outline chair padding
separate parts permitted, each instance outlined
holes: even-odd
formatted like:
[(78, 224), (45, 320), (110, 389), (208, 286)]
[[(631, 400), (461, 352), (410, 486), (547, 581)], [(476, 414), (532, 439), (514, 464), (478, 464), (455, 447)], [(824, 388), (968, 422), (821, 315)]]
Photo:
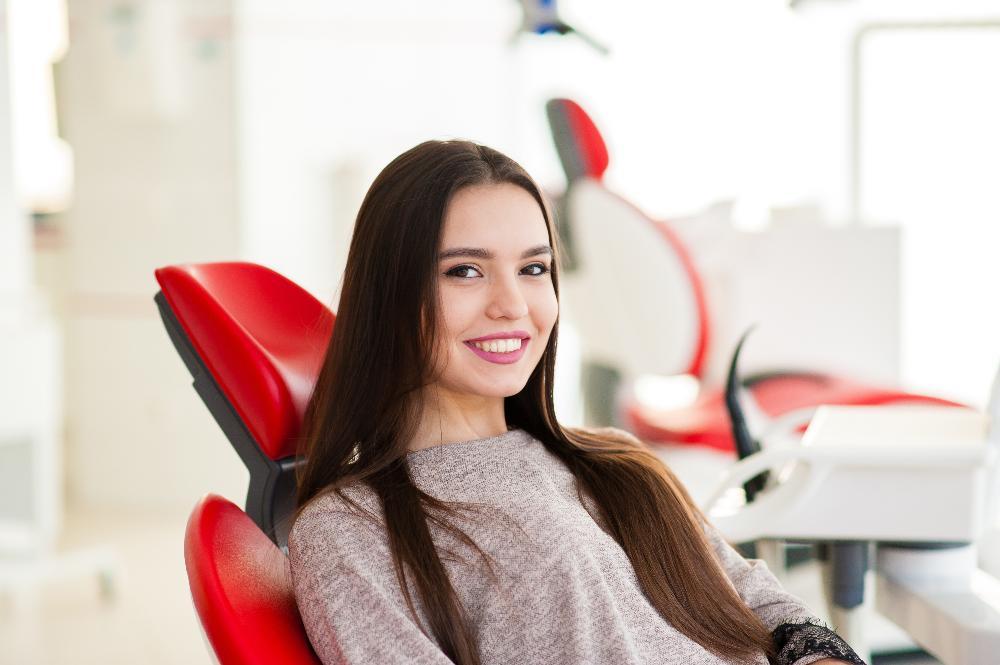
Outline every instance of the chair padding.
[(304, 412), (319, 372), (333, 327), (334, 316), (326, 306), (296, 284), (270, 269), (250, 263), (229, 262), (164, 267), (156, 271), (156, 277), (170, 307), (207, 369), (265, 455), (274, 460), (293, 456)]
[(209, 494), (201, 500), (189, 518), (185, 536), (185, 560), (192, 597), (206, 635), (221, 665), (321, 665), (311, 647), (295, 603), (287, 558), (238, 507), (220, 496)]

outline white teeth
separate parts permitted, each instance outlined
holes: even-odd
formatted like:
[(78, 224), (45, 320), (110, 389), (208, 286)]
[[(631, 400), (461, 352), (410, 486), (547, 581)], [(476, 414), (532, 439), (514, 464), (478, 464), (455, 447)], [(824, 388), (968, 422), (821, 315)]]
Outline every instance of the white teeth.
[(509, 353), (520, 349), (522, 344), (522, 340), (518, 338), (513, 339), (493, 340), (482, 342), (474, 342), (474, 345), (478, 348), (485, 351), (495, 353)]

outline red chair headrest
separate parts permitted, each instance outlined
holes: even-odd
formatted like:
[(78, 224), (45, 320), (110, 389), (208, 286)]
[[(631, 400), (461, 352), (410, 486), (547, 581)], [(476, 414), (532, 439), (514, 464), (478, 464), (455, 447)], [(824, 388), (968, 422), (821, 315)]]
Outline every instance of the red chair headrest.
[(574, 101), (567, 99), (552, 99), (545, 105), (556, 149), (569, 182), (582, 177), (601, 179), (609, 163), (607, 147), (600, 133), (587, 113)]
[(161, 290), (175, 316), (208, 370), (265, 454), (275, 460), (295, 455), (296, 438), (302, 425), (302, 418), (321, 366), (333, 327), (334, 316), (327, 307), (299, 286), (270, 269), (250, 263), (228, 262), (164, 267), (155, 272)]
[(275, 663), (290, 665), (321, 665), (311, 647), (295, 603), (287, 558), (239, 508), (222, 497), (209, 494), (198, 503), (188, 521), (185, 537), (185, 560), (192, 597), (203, 627), (221, 665), (269, 665)]

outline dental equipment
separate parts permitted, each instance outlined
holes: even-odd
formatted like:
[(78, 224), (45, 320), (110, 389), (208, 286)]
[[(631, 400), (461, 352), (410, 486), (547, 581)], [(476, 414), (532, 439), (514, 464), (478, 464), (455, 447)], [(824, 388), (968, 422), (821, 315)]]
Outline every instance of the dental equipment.
[[(711, 380), (710, 367), (714, 340), (718, 345), (720, 321), (736, 307), (734, 301), (718, 303), (720, 293), (711, 290), (692, 253), (673, 225), (653, 219), (605, 185), (604, 175), (609, 165), (609, 151), (599, 130), (581, 106), (570, 99), (554, 99), (545, 104), (553, 140), (567, 180), (567, 189), (559, 204), (559, 232), (568, 261), (562, 280), (564, 317), (579, 334), (583, 359), (585, 421), (595, 425), (621, 425), (647, 442), (696, 445), (731, 453), (734, 445), (721, 386)], [(821, 404), (950, 403), (937, 398), (873, 385), (836, 373), (795, 370), (762, 372), (741, 381), (768, 419), (798, 417)], [(622, 387), (645, 375), (680, 378), (699, 387), (694, 400), (684, 405), (654, 406), (642, 403)], [(632, 275), (638, 288), (621, 288), (620, 275)], [(823, 251), (828, 254), (838, 238), (823, 234)], [(881, 310), (888, 297), (867, 302), (866, 308)], [(845, 306), (842, 311), (857, 317), (857, 309)]]
[[(828, 602), (839, 632), (862, 654), (868, 651), (864, 631), (864, 582), (871, 542), (875, 550), (875, 608), (946, 665), (983, 665), (996, 663), (1000, 647), (1000, 582), (976, 568), (976, 541), (980, 539), (989, 509), (990, 483), (995, 478), (997, 452), (987, 414), (969, 409), (935, 406), (820, 406), (799, 445), (761, 448), (740, 421), (741, 407), (735, 393), (738, 350), (732, 361), (728, 395), (738, 445), (751, 453), (733, 466), (703, 506), (715, 524), (733, 543), (761, 539), (811, 540), (829, 544)], [(725, 506), (724, 496), (768, 472), (769, 483), (757, 492), (748, 492), (745, 504)]]

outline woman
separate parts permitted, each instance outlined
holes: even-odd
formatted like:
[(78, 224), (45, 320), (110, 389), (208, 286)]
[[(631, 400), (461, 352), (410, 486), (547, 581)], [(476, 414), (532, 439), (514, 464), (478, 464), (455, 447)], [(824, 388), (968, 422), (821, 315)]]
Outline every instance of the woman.
[(563, 429), (555, 418), (552, 396), (558, 315), (557, 239), (540, 190), (518, 164), (492, 149), (460, 140), (422, 143), (396, 158), (374, 181), (359, 211), (346, 268), (335, 329), (306, 417), (298, 515), (288, 540), (296, 601), (316, 652), (325, 663), (566, 663), (861, 663), (846, 644), (819, 623), (797, 599), (781, 590), (764, 565), (742, 559), (706, 522), (674, 475), (632, 436), (617, 429)]

